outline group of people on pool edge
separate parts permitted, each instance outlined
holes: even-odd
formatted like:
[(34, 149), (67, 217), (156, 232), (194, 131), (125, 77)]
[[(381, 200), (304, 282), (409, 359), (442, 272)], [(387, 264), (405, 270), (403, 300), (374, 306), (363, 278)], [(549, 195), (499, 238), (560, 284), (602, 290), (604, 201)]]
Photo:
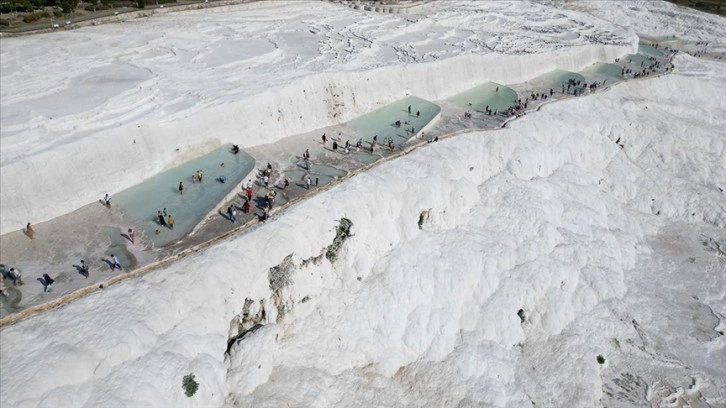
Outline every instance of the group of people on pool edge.
[[(648, 56), (649, 63), (641, 62), (642, 70), (634, 73), (633, 77), (646, 76), (653, 71), (663, 68), (658, 59)], [(554, 93), (553, 89), (549, 89), (549, 92), (534, 94), (524, 100), (517, 100), (517, 105), (507, 113), (512, 114), (521, 109), (526, 109), (530, 100), (545, 99)], [(12, 279), (14, 285), (23, 285), (20, 271), (16, 268), (5, 269), (5, 265), (0, 265), (3, 280), (8, 278)], [(174, 217), (166, 212), (166, 208), (156, 213), (159, 225), (168, 227), (172, 230), (175, 221)], [(258, 218), (264, 222), (269, 216), (270, 211), (274, 205), (275, 193), (273, 192), (265, 196), (267, 204), (264, 209), (263, 215)], [(253, 195), (251, 181), (246, 186), (247, 196), (242, 209), (245, 213), (249, 212), (250, 204)], [(581, 85), (580, 81), (570, 79), (567, 83), (562, 83), (562, 93), (569, 93), (570, 89)], [(37, 280), (43, 282), (45, 292), (50, 291), (54, 281), (49, 275), (45, 274)], [(269, 178), (271, 171), (270, 163), (261, 178), (262, 184), (269, 187)], [(35, 231), (29, 221), (24, 231), (30, 239), (35, 239)], [(192, 183), (203, 182), (203, 172), (200, 168), (192, 177)], [(111, 261), (107, 261), (113, 270), (122, 267), (116, 257), (111, 254)], [(584, 84), (581, 89), (586, 90), (596, 88), (605, 84), (604, 80), (600, 83)], [(419, 217), (419, 229), (428, 217), (430, 209), (421, 213)], [(227, 210), (232, 222), (236, 221), (236, 211), (231, 205)], [(107, 207), (111, 208), (111, 197), (106, 193), (101, 202)], [(83, 260), (81, 260), (80, 273), (88, 277), (88, 268)], [(307, 149), (303, 157), (306, 162), (306, 168), (310, 170), (310, 156)], [(305, 179), (306, 187), (309, 189), (313, 183), (311, 178), (308, 174)], [(127, 236), (132, 243), (134, 242), (133, 229), (129, 228)], [(621, 75), (633, 74), (633, 70), (623, 67)], [(377, 134), (370, 143), (371, 153), (377, 143)], [(238, 145), (232, 145), (231, 153), (238, 154), (240, 150)], [(673, 69), (673, 63), (667, 63), (664, 70), (668, 72)], [(497, 115), (497, 111), (491, 111), (488, 106), (485, 112), (489, 115)], [(0, 283), (0, 294), (7, 296), (1, 281)], [(178, 189), (183, 196), (184, 186), (181, 180)], [(356, 144), (356, 148), (361, 149), (363, 142), (360, 138)], [(393, 150), (392, 139), (384, 141)], [(677, 50), (665, 48), (670, 52), (670, 56), (678, 52)], [(471, 119), (471, 113), (467, 111), (464, 115), (467, 119)], [(322, 138), (323, 146), (328, 140), (324, 133)], [(344, 147), (347, 151), (350, 147), (349, 140)], [(398, 121), (394, 125), (399, 128), (402, 121)], [(333, 150), (337, 151), (337, 141), (335, 141)], [(408, 109), (409, 116), (411, 116), (411, 105)], [(285, 179), (285, 188), (290, 182)], [(227, 178), (220, 178), (223, 184)], [(410, 133), (416, 132), (412, 127)], [(416, 116), (420, 116), (420, 112), (416, 112)], [(157, 228), (156, 235), (161, 232)], [(437, 141), (439, 137), (430, 141)], [(617, 58), (616, 63), (621, 61)], [(317, 178), (314, 184), (317, 185)], [(223, 162), (220, 166), (224, 166)]]

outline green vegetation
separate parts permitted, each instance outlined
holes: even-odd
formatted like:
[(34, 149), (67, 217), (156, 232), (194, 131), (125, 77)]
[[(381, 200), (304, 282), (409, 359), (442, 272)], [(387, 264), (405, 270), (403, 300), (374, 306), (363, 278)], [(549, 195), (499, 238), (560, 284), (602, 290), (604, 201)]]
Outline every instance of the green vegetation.
[(191, 373), (183, 377), (182, 387), (185, 391), (185, 395), (188, 397), (192, 397), (197, 391), (199, 387), (199, 383), (195, 379), (195, 374)]
[(672, 3), (683, 6), (693, 8), (700, 11), (717, 14), (722, 16), (726, 15), (726, 1), (722, 0), (666, 0)]
[(31, 23), (39, 20), (43, 18), (47, 18), (50, 17), (50, 13), (46, 12), (48, 11), (44, 11), (42, 12), (38, 12), (26, 14), (22, 19), (24, 23)]
[[(0, 13), (2, 17), (0, 21), (0, 29), (4, 30), (8, 29), (22, 31), (49, 27), (53, 25), (65, 25), (62, 21), (71, 16), (73, 23), (110, 15), (109, 9), (131, 9), (123, 11), (131, 11), (135, 9), (143, 9), (147, 7), (166, 4), (174, 4), (178, 0), (0, 0)], [(25, 28), (26, 24), (33, 26)]]

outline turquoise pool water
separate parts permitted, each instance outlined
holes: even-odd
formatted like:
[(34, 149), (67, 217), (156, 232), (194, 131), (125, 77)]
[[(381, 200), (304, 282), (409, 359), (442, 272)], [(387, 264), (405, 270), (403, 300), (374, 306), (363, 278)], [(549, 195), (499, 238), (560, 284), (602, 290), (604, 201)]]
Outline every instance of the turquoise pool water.
[(570, 79), (577, 81), (585, 82), (585, 77), (578, 73), (561, 70), (555, 70), (543, 75), (543, 79), (548, 82), (556, 86), (553, 90), (557, 91), (559, 87), (561, 91), (562, 84), (565, 84), (565, 88)]
[[(232, 190), (233, 190), (254, 167), (254, 159), (242, 151), (235, 155), (230, 152), (231, 146), (226, 145), (205, 155), (163, 172), (115, 195), (111, 202), (120, 209), (126, 221), (137, 229), (137, 236), (143, 231), (154, 243), (157, 247), (176, 241), (187, 233)], [(157, 211), (164, 209), (175, 218), (174, 230), (158, 225)], [(200, 169), (204, 172), (203, 182), (193, 183), (191, 176)], [(180, 180), (184, 185), (184, 195), (179, 194), (178, 187)], [(226, 183), (221, 183), (216, 179), (221, 176), (226, 176)], [(160, 233), (156, 234), (157, 229)]]
[[(378, 135), (379, 146), (387, 137), (392, 137), (396, 146), (414, 135), (405, 131), (413, 128), (417, 133), (432, 120), (440, 111), (440, 106), (416, 97), (407, 97), (352, 120), (346, 125), (354, 134), (351, 138), (346, 135), (342, 136), (342, 144), (348, 138), (353, 146), (359, 137), (365, 142), (371, 142), (374, 136)], [(395, 122), (401, 120), (400, 128), (395, 126)], [(411, 109), (411, 114), (407, 113), (409, 105)], [(363, 143), (366, 148), (368, 143)], [(416, 115), (417, 111), (421, 114)]]
[(447, 100), (464, 109), (469, 109), (481, 112), (484, 112), (487, 106), (493, 111), (497, 110), (501, 112), (516, 105), (517, 95), (515, 91), (505, 86), (492, 82), (488, 82), (464, 92), (456, 95)]
[(591, 74), (595, 74), (606, 77), (614, 79), (622, 79), (622, 66), (616, 64), (604, 63), (596, 63), (591, 66), (586, 68), (582, 73), (583, 75), (588, 76)]
[(317, 186), (322, 186), (331, 182), (333, 180), (344, 176), (348, 173), (343, 170), (328, 166), (318, 165), (313, 164), (310, 171), (308, 173), (304, 170), (291, 170), (284, 173), (285, 177), (289, 180), (292, 185), (296, 184), (303, 187), (306, 187), (306, 177), (309, 173), (313, 186), (316, 186), (316, 178), (317, 180)]
[(663, 57), (664, 53), (657, 49), (652, 46), (645, 44), (639, 44), (638, 54), (645, 54), (656, 57)]
[[(650, 64), (650, 60), (649, 60), (647, 55), (641, 54), (632, 54), (622, 57), (621, 61), (627, 63), (639, 65), (643, 61), (645, 66)], [(637, 66), (636, 68), (632, 68), (637, 71), (638, 70)]]

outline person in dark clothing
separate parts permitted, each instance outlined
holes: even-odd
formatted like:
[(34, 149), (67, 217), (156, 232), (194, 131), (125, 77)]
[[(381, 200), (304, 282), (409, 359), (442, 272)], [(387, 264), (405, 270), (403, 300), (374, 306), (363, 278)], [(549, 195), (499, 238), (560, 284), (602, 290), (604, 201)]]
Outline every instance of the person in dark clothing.
[(44, 286), (44, 292), (48, 292), (52, 291), (52, 284), (54, 283), (54, 279), (52, 279), (47, 273), (42, 275), (42, 278), (38, 278)]

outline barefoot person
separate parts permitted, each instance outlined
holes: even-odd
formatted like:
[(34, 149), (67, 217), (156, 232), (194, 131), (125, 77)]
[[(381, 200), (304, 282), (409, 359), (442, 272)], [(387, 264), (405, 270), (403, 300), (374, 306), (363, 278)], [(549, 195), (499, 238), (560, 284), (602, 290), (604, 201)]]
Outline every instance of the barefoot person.
[(28, 235), (30, 239), (34, 239), (34, 230), (32, 227), (30, 222), (28, 222), (26, 226), (26, 234)]

